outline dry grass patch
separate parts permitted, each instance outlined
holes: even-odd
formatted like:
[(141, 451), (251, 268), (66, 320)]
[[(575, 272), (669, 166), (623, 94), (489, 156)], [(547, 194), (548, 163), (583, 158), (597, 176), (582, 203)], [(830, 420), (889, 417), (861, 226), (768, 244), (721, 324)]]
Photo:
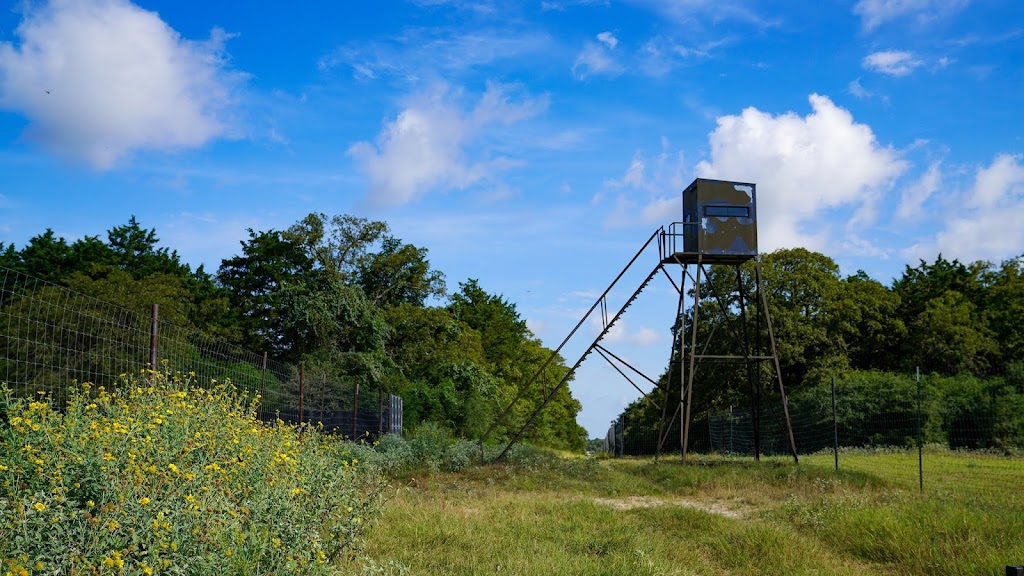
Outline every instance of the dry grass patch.
[(598, 504), (611, 507), (617, 510), (631, 510), (639, 508), (650, 508), (662, 506), (672, 506), (688, 508), (733, 519), (740, 519), (749, 515), (753, 510), (749, 508), (738, 507), (736, 502), (726, 502), (714, 500), (672, 499), (658, 498), (646, 496), (632, 496), (621, 499), (595, 498), (592, 501)]

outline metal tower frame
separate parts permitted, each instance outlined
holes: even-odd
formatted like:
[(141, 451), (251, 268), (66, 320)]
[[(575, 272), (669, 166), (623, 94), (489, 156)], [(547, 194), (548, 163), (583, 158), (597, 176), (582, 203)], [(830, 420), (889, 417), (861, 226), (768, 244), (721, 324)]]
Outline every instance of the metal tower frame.
[[(676, 250), (682, 244), (683, 230), (696, 224), (675, 222), (667, 230), (659, 226), (543, 364), (524, 385), (479, 440), (482, 454), (484, 443), (508, 417), (515, 406), (537, 382), (566, 345), (595, 313), (600, 314), (602, 330), (580, 356), (557, 385), (544, 392), (542, 402), (534, 410), (496, 459), (501, 460), (523, 436), (561, 388), (567, 383), (590, 354), (595, 351), (635, 388), (646, 396), (644, 392), (619, 365), (627, 369), (664, 391), (656, 454), (658, 458), (668, 433), (678, 416), (683, 419), (680, 429), (681, 456), (685, 463), (687, 456), (694, 378), (701, 362), (741, 362), (745, 364), (751, 392), (755, 459), (760, 460), (760, 385), (755, 373), (760, 374), (759, 363), (770, 360), (779, 386), (791, 452), (796, 463), (798, 459), (780, 368), (777, 349), (766, 299), (762, 289), (760, 262), (755, 260), (755, 299), (760, 301), (759, 312), (763, 312), (770, 343), (770, 354), (751, 353), (746, 297), (739, 266), (750, 257), (711, 256)], [(685, 311), (686, 281), (690, 278), (693, 288), (693, 316), (689, 333), (690, 345), (686, 347), (687, 329), (684, 321), (673, 341), (670, 362), (680, 361), (680, 401), (669, 418), (668, 401), (672, 383), (667, 381), (663, 386), (603, 346), (601, 342), (621, 316), (659, 273), (663, 274), (679, 294), (676, 318), (681, 320)], [(708, 285), (728, 321), (729, 329), (743, 350), (743, 355), (712, 355), (697, 352), (697, 337), (699, 329), (702, 273), (707, 277)], [(657, 245), (658, 262), (617, 312), (609, 318), (607, 297), (623, 277), (651, 247)], [(742, 332), (736, 329), (728, 314), (726, 304), (710, 281), (705, 266), (735, 266), (738, 289)], [(682, 267), (682, 277), (678, 285), (667, 269), (670, 265)], [(760, 352), (761, 313), (757, 317), (757, 345), (755, 352)]]

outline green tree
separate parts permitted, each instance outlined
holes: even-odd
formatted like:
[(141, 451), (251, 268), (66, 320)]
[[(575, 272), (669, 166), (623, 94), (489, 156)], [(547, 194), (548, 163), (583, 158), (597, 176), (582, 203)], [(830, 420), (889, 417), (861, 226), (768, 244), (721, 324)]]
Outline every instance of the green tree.
[(20, 251), (15, 268), (19, 271), (31, 276), (53, 283), (62, 283), (67, 276), (74, 270), (74, 262), (72, 258), (71, 249), (63, 237), (57, 237), (52, 229), (48, 229), (42, 234), (32, 237), (27, 245)]
[(902, 365), (898, 357), (902, 343), (908, 332), (899, 314), (900, 297), (879, 282), (869, 277), (862, 271), (841, 281), (830, 328), (840, 350), (848, 357), (850, 366), (857, 369), (891, 369)]
[(1024, 361), (1024, 255), (1003, 262), (997, 269), (989, 273), (986, 284), (988, 288), (987, 308), (985, 316), (995, 338), (999, 345), (1001, 361), (1007, 365)]
[[(576, 417), (582, 407), (579, 401), (573, 397), (568, 384), (573, 381), (573, 375), (568, 375), (568, 369), (563, 358), (559, 355), (546, 368), (535, 383), (513, 422), (517, 424), (528, 416), (526, 409), (533, 409), (541, 404), (545, 398), (552, 394), (551, 399), (535, 420), (524, 436), (525, 440), (541, 445), (579, 452), (585, 448), (586, 440), (586, 430), (577, 423)], [(551, 355), (552, 351), (542, 345), (540, 341), (531, 337), (521, 344), (521, 360), (529, 374), (535, 373)]]
[(442, 273), (431, 269), (427, 256), (427, 249), (417, 247), (411, 244), (403, 244), (399, 239), (389, 236), (384, 236), (379, 251), (367, 255), (357, 264), (356, 281), (371, 300), (380, 306), (394, 306), (405, 303), (423, 306), (428, 297), (444, 295), (445, 289), (444, 277)]
[(492, 372), (508, 381), (515, 381), (525, 377), (518, 362), (522, 344), (526, 339), (529, 332), (526, 323), (517, 312), (515, 304), (499, 295), (492, 295), (483, 290), (476, 279), (471, 279), (459, 284), (461, 290), (450, 297), (449, 309), (455, 317), (480, 333), (485, 357)]
[(287, 285), (310, 283), (314, 276), (314, 262), (298, 244), (284, 237), (280, 232), (272, 230), (258, 233), (249, 228), (249, 239), (241, 242), (242, 254), (223, 260), (216, 277), (217, 284), (227, 291), (231, 308), (242, 333), (243, 345), (256, 350), (270, 351), (282, 356), (290, 354), (294, 342), (286, 338), (282, 318), (285, 309), (282, 302), (281, 289)]
[(114, 227), (108, 231), (108, 243), (113, 254), (113, 262), (116, 267), (129, 273), (136, 279), (158, 273), (167, 274), (184, 278), (192, 275), (189, 266), (181, 262), (177, 251), (166, 248), (156, 248), (159, 241), (155, 229), (145, 229), (140, 226), (134, 214), (125, 225)]
[(345, 281), (352, 281), (360, 265), (363, 264), (371, 247), (386, 237), (388, 230), (386, 223), (348, 215), (336, 215), (329, 218), (323, 213), (311, 213), (284, 232), (282, 238), (300, 247), (309, 259), (315, 263), (317, 268), (331, 274), (337, 275)]
[(998, 347), (987, 327), (975, 322), (975, 306), (957, 291), (948, 291), (928, 301), (924, 310), (911, 321), (909, 345), (911, 352), (909, 356), (923, 371), (946, 374), (983, 373), (989, 368), (991, 358), (998, 353)]
[(459, 435), (470, 437), (479, 435), (494, 417), (498, 405), (497, 398), (498, 380), (487, 370), (479, 332), (460, 322), (445, 308), (431, 307), (427, 308), (404, 303), (384, 310), (384, 314), (391, 329), (386, 348), (397, 368), (397, 392), (404, 397), (404, 409), (411, 422), (431, 421)]
[(762, 257), (763, 283), (773, 324), (785, 382), (797, 385), (803, 383), (809, 374), (843, 368), (849, 363), (840, 343), (829, 329), (834, 325), (837, 305), (844, 290), (839, 275), (839, 267), (832, 259), (822, 254), (801, 248), (778, 250)]

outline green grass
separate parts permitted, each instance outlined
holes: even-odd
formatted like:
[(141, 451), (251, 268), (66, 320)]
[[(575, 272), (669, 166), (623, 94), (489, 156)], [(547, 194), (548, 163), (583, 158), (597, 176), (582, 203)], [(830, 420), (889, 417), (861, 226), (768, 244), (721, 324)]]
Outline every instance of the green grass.
[[(923, 485), (926, 496), (953, 497), (970, 501), (991, 500), (998, 504), (1004, 500), (1007, 493), (1024, 489), (1024, 458), (1013, 458), (987, 452), (951, 451), (944, 448), (931, 446), (924, 449), (922, 459)], [(839, 451), (839, 465), (842, 470), (862, 472), (877, 477), (894, 486), (909, 490), (920, 490), (920, 486), (917, 450), (885, 450), (876, 452), (851, 449)], [(830, 452), (801, 457), (802, 463), (829, 468), (834, 467), (834, 455)]]
[[(468, 467), (458, 473), (426, 473), (395, 478), (396, 494), (385, 507), (380, 526), (373, 530), (366, 552), (381, 562), (397, 562), (414, 574), (1001, 574), (1006, 564), (1024, 562), (1024, 504), (1019, 491), (979, 490), (982, 500), (916, 492), (916, 452), (912, 478), (889, 477), (876, 471), (896, 469), (892, 461), (906, 455), (851, 455), (837, 474), (830, 458), (804, 458), (800, 466), (773, 460), (759, 464), (705, 458), (698, 464), (641, 460), (542, 459), (533, 463)], [(955, 471), (962, 464), (951, 455), (943, 465)]]
[[(830, 453), (803, 457), (798, 467), (783, 458), (767, 458), (760, 463), (697, 455), (686, 466), (676, 461), (584, 459), (518, 446), (503, 464), (469, 465), (479, 448), (425, 425), (408, 439), (386, 437), (375, 449), (343, 442), (307, 427), (301, 433), (281, 423), (265, 426), (254, 419), (253, 406), (227, 388), (198, 389), (170, 374), (146, 373), (137, 381), (123, 381), (114, 392), (82, 385), (71, 395), (65, 411), (57, 414), (44, 398), (20, 399), (0, 392), (0, 574), (483, 574), (1000, 574), (1006, 564), (1024, 563), (1024, 461), (992, 454), (925, 450), (923, 495), (918, 488), (916, 451), (843, 451), (837, 473)], [(391, 488), (385, 488), (378, 467), (390, 470)]]

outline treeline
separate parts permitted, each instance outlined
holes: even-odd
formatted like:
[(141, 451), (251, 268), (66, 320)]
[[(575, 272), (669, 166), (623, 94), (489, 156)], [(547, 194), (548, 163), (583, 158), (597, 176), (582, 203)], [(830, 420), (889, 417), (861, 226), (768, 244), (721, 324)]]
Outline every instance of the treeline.
[[(861, 271), (843, 278), (836, 263), (826, 255), (802, 249), (785, 249), (761, 256), (762, 283), (777, 342), (783, 380), (793, 409), (829, 396), (825, 390), (834, 377), (857, 402), (852, 402), (843, 418), (849, 423), (895, 421), (891, 409), (914, 399), (911, 375), (919, 368), (925, 379), (925, 392), (931, 411), (926, 420), (928, 439), (958, 447), (1024, 447), (1024, 416), (1014, 410), (1024, 407), (1024, 256), (997, 263), (982, 261), (964, 263), (939, 256), (933, 261), (906, 266), (902, 274), (887, 286)], [(712, 266), (702, 284), (697, 339), (700, 354), (742, 354), (741, 321), (735, 268)], [(704, 363), (695, 375), (693, 414), (750, 404), (751, 389), (742, 366)], [(627, 407), (623, 414), (637, 435), (650, 433), (660, 422), (661, 389)], [(753, 300), (745, 302), (750, 342), (768, 344), (767, 326), (755, 322), (761, 303)], [(765, 364), (757, 379), (759, 393), (770, 403), (778, 392)], [(670, 409), (679, 403), (678, 355), (660, 378), (673, 383)], [(748, 298), (754, 294), (755, 278), (753, 262), (741, 266), (739, 279)], [(691, 326), (692, 309), (672, 327), (677, 338), (679, 325)], [(977, 423), (975, 436), (968, 438), (963, 433), (968, 418)], [(864, 444), (892, 440), (881, 431), (872, 440), (865, 435)]]
[[(70, 243), (49, 230), (32, 238), (24, 247), (0, 244), (0, 266), (121, 306), (147, 318), (152, 304), (159, 304), (161, 319), (210, 337), (290, 363), (304, 363), (308, 368), (330, 376), (338, 391), (358, 383), (364, 394), (378, 391), (403, 396), (406, 427), (430, 422), (460, 436), (478, 437), (551, 354), (529, 330), (513, 303), (482, 288), (474, 278), (458, 283), (458, 291), (448, 292), (443, 273), (430, 267), (427, 249), (400, 241), (385, 223), (346, 215), (311, 214), (285, 230), (250, 231), (238, 254), (224, 260), (215, 273), (189, 267), (174, 249), (161, 246), (155, 230), (143, 228), (134, 216), (124, 225), (107, 230), (106, 237), (88, 236)], [(585, 432), (575, 421), (581, 405), (564, 386), (527, 435), (529, 442), (579, 451), (585, 443)], [(569, 369), (559, 357), (543, 375), (549, 381), (527, 393), (504, 427), (492, 435), (500, 440), (516, 430), (541, 399), (541, 391), (559, 382)], [(53, 290), (35, 298), (57, 298)]]

